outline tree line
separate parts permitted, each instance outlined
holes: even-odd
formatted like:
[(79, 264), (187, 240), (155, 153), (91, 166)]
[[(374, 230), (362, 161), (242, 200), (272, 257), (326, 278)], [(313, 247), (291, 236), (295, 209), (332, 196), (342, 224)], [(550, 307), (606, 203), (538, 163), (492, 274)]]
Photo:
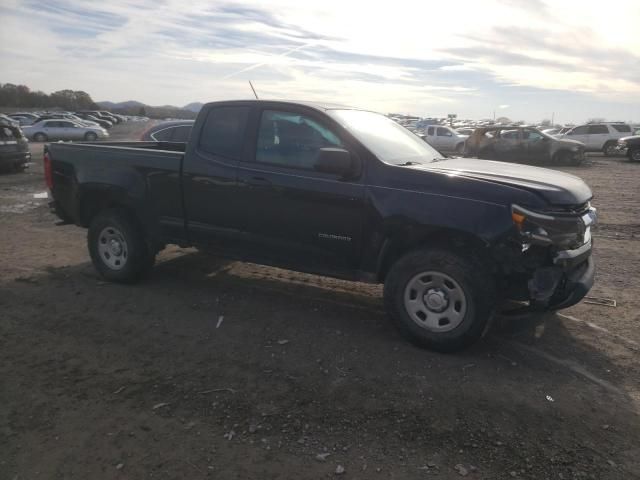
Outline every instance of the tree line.
[(72, 111), (86, 109), (97, 109), (99, 108), (92, 99), (89, 94), (83, 91), (76, 91), (68, 89), (58, 91), (48, 94), (41, 91), (33, 91), (24, 85), (17, 85), (10, 83), (0, 84), (0, 107), (23, 108), (36, 108), (47, 109), (58, 108)]

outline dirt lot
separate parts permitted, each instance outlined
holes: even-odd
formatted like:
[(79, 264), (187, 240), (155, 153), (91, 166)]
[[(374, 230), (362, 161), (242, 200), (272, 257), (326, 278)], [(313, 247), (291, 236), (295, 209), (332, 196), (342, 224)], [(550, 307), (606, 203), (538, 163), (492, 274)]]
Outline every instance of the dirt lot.
[[(638, 314), (640, 310), (640, 167), (615, 158), (593, 157), (592, 165), (565, 169), (584, 178), (594, 189), (601, 222), (596, 234), (597, 283), (591, 295), (617, 299), (617, 308), (583, 303), (559, 315), (497, 322), (485, 340), (462, 354), (442, 355), (416, 349), (401, 339), (384, 316), (378, 288), (246, 264), (232, 263), (173, 247), (162, 252), (152, 278), (134, 287), (103, 283), (90, 264), (83, 229), (58, 225), (37, 193), (44, 192), (40, 145), (32, 144), (35, 163), (26, 174), (0, 175), (0, 479), (187, 479), (355, 478), (588, 479), (640, 478), (640, 380)], [(114, 138), (135, 137), (145, 124), (114, 127)]]

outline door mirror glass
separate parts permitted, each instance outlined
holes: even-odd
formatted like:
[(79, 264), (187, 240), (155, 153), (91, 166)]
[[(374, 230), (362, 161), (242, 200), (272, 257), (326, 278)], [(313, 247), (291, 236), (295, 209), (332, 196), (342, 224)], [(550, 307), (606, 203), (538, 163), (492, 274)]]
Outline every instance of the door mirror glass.
[(345, 177), (353, 171), (353, 163), (351, 154), (346, 149), (326, 147), (324, 148), (319, 148), (314, 165), (314, 169), (319, 172), (333, 174)]

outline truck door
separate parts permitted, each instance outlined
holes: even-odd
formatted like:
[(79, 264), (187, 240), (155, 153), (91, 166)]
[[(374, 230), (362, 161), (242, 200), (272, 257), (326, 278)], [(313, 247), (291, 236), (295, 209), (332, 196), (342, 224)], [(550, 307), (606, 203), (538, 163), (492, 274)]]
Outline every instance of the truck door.
[(335, 175), (314, 171), (315, 159), (319, 149), (325, 147), (350, 148), (336, 133), (337, 126), (329, 124), (326, 118), (311, 109), (279, 106), (273, 109), (263, 108), (256, 119), (257, 135), (254, 143), (256, 152), (238, 166), (238, 179), (243, 199), (241, 216), (247, 221), (246, 230), (266, 256), (275, 263), (318, 273), (355, 270), (359, 263), (365, 187), (362, 180), (344, 180)]
[[(192, 242), (205, 244), (214, 243), (223, 247), (235, 245), (242, 237), (244, 219), (240, 214), (244, 209), (240, 206), (244, 201), (238, 190), (236, 174), (238, 160), (242, 157), (246, 145), (245, 136), (251, 107), (247, 105), (221, 106), (212, 107), (206, 114), (205, 120), (198, 126), (199, 130), (192, 135), (193, 140), (189, 142), (183, 165), (182, 184), (186, 222), (189, 238)], [(176, 229), (180, 227), (181, 219), (166, 219), (177, 224)]]

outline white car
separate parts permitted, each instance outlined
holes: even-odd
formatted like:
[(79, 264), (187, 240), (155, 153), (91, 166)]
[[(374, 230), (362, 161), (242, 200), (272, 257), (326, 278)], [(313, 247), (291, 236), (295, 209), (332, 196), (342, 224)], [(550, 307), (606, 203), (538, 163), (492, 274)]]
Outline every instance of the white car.
[(50, 119), (38, 122), (33, 125), (22, 128), (24, 134), (29, 138), (37, 142), (44, 142), (52, 140), (77, 140), (94, 141), (100, 138), (109, 138), (108, 132), (100, 127), (85, 126), (69, 120)]
[(434, 125), (426, 127), (425, 131), (424, 140), (439, 151), (446, 152), (454, 152), (461, 155), (464, 151), (465, 142), (468, 137), (469, 136), (460, 134), (451, 128), (446, 126)]
[(585, 150), (594, 152), (601, 151), (606, 155), (613, 156), (619, 153), (617, 149), (617, 142), (620, 138), (632, 135), (632, 131), (629, 125), (622, 123), (595, 123), (576, 126), (564, 134), (556, 135), (556, 138), (563, 138), (580, 141), (585, 145)]

